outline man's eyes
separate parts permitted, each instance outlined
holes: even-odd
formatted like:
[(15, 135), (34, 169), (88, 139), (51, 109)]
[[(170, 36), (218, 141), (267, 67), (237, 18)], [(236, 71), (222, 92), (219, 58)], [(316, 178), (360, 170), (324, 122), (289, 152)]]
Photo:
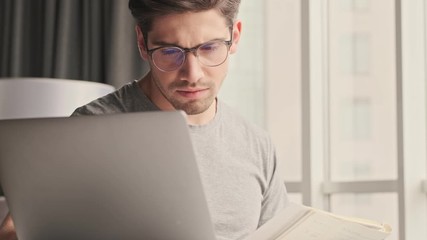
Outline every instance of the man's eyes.
[[(217, 50), (221, 46), (219, 42), (211, 42), (213, 43), (208, 43), (201, 45), (198, 49), (198, 51), (207, 52), (211, 52)], [(159, 49), (160, 53), (165, 56), (168, 56), (180, 54), (184, 51), (177, 47), (165, 47)]]
[(201, 48), (198, 48), (202, 51), (213, 51), (217, 49), (218, 49), (219, 45), (219, 43), (207, 43), (209, 44), (205, 44), (199, 47)]
[(175, 55), (180, 53), (182, 51), (177, 48), (164, 48), (162, 49), (161, 50), (161, 54), (164, 55)]

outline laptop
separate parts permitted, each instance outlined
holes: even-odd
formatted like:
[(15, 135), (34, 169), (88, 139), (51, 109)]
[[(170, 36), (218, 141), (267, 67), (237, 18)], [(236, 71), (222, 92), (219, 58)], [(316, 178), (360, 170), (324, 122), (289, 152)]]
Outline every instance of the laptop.
[(158, 239), (213, 240), (215, 237), (185, 118), (181, 112), (160, 112), (150, 112), (76, 117), (9, 120), (0, 120), (0, 183), (8, 202), (11, 214), (14, 219), (19, 240), (77, 239), (81, 240), (98, 239)]

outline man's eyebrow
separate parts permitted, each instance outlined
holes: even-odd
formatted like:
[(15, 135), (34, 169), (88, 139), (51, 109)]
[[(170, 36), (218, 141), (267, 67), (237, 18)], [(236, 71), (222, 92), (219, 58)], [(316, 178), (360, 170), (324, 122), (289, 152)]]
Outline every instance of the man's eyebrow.
[[(162, 47), (165, 46), (169, 46), (178, 47), (183, 49), (187, 49), (186, 48), (179, 45), (175, 43), (173, 43), (162, 41), (154, 41), (150, 43), (153, 45)], [(216, 38), (208, 41), (204, 42), (192, 47), (189, 48), (192, 48), (197, 47), (209, 42), (214, 41), (224, 41), (227, 39), (225, 38)]]
[(151, 45), (160, 46), (171, 46), (180, 47), (180, 46), (174, 43), (170, 43), (162, 41), (155, 41), (151, 42), (153, 44)]

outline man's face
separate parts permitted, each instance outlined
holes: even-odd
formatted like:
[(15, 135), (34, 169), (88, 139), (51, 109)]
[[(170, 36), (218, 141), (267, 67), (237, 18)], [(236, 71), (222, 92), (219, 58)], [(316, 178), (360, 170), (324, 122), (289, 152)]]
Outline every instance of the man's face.
[[(140, 31), (138, 33), (138, 43), (141, 50), (141, 54), (143, 58), (149, 61), (151, 68), (151, 78), (152, 84), (156, 86), (149, 94), (154, 103), (161, 106), (170, 106), (175, 109), (184, 110), (187, 114), (191, 115), (203, 113), (213, 104), (222, 83), (226, 76), (228, 68), (228, 59), (220, 65), (215, 67), (204, 66), (193, 53), (187, 53), (185, 62), (179, 69), (172, 71), (162, 71), (156, 67), (144, 47), (144, 40)], [(147, 45), (148, 49), (169, 46), (176, 46), (182, 48), (192, 48), (213, 40), (220, 40), (229, 41), (232, 37), (228, 26), (224, 17), (214, 10), (195, 13), (173, 14), (156, 18), (153, 23), (152, 29), (148, 34)], [(240, 33), (240, 22), (236, 22), (233, 27), (233, 43), (229, 50), (229, 53), (235, 53)]]

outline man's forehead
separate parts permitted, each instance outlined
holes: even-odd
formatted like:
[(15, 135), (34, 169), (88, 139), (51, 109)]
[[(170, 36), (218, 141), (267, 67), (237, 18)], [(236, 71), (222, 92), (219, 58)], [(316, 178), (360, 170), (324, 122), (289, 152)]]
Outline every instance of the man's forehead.
[(184, 44), (188, 42), (197, 43), (219, 38), (228, 38), (229, 27), (225, 18), (216, 11), (211, 11), (197, 12), (193, 12), (178, 14), (173, 14), (157, 17), (153, 22), (151, 30), (148, 33), (148, 42), (154, 42), (158, 41), (171, 43), (179, 43)]

